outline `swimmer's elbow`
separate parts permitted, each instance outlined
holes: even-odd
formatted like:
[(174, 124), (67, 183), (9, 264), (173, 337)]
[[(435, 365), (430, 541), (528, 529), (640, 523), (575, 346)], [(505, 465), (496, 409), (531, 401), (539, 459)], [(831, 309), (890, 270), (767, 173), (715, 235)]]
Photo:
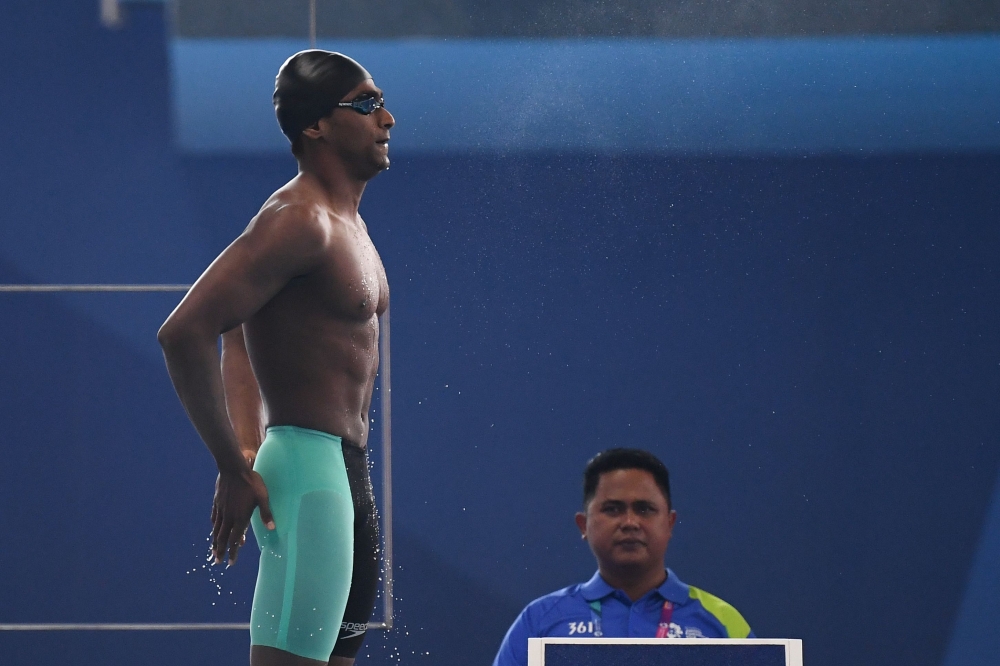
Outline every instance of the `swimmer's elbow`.
[(203, 337), (198, 330), (194, 327), (172, 315), (171, 315), (160, 328), (157, 333), (157, 339), (162, 349), (166, 352), (186, 347), (192, 344), (196, 344)]
[(170, 317), (161, 326), (157, 333), (157, 340), (164, 351), (176, 347), (179, 340), (182, 337), (180, 329)]

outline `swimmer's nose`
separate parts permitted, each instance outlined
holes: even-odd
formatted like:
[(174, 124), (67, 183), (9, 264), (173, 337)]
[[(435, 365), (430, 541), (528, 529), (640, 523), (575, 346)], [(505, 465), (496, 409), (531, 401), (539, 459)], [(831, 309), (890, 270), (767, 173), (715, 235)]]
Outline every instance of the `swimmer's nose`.
[(381, 127), (388, 129), (392, 128), (396, 124), (393, 115), (385, 107), (381, 107), (378, 111), (384, 112), (384, 118)]

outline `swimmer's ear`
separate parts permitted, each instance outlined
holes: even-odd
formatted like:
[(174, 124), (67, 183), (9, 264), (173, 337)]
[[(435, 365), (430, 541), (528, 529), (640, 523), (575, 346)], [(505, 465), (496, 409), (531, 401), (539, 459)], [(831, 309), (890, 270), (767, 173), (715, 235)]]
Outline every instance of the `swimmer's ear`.
[(318, 122), (311, 126), (304, 129), (301, 134), (306, 137), (312, 139), (317, 139), (322, 138), (323, 132), (319, 125), (320, 121), (316, 121)]
[(579, 512), (575, 514), (575, 521), (577, 526), (580, 531), (582, 539), (586, 540), (586, 516), (583, 512)]

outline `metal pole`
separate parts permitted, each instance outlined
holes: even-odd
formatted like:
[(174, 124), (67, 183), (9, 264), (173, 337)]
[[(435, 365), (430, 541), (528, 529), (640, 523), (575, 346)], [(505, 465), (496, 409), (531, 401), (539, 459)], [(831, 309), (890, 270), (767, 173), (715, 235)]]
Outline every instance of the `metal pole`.
[(121, 8), (119, 0), (100, 0), (100, 18), (102, 25), (108, 28), (119, 28), (123, 25), (123, 20)]
[(26, 623), (22, 624), (0, 624), (0, 631), (177, 631), (200, 630), (249, 630), (249, 623), (46, 623)]
[(309, 29), (310, 47), (314, 49), (316, 48), (316, 34), (317, 30), (316, 21), (316, 0), (310, 0), (310, 18)]
[(30, 284), (0, 284), (0, 292), (27, 293), (50, 292), (187, 292), (192, 285), (180, 284), (50, 284), (46, 285)]
[(383, 530), (385, 547), (384, 554), (384, 586), (383, 590), (385, 629), (392, 629), (393, 617), (393, 552), (392, 529), (392, 477), (391, 454), (391, 388), (390, 337), (390, 311), (388, 307), (382, 317), (380, 341), (381, 355), (380, 363), (381, 371), (381, 390), (382, 468), (383, 518)]

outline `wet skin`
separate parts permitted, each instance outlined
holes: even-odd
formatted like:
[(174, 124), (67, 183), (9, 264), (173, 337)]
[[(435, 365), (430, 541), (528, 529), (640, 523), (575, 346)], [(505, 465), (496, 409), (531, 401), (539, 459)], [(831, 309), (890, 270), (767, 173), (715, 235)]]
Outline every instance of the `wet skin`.
[(576, 513), (576, 525), (597, 559), (601, 575), (611, 586), (622, 590), (634, 601), (662, 584), (666, 577), (664, 559), (676, 520), (676, 513), (671, 508), (651, 473), (638, 469), (618, 469), (601, 474), (595, 494), (583, 512)]
[[(345, 211), (325, 194), (317, 181), (304, 172), (269, 198), (246, 232), (252, 235), (255, 225), (266, 225), (293, 209), (320, 250), (307, 270), (295, 275), (255, 313), (243, 322), (247, 350), (262, 398), (267, 425), (294, 425), (335, 434), (362, 445), (367, 445), (369, 409), (378, 362), (379, 316), (388, 308), (389, 294), (385, 271), (355, 205)], [(387, 139), (394, 120), (384, 108), (366, 117), (349, 109), (337, 109), (315, 129), (306, 132), (326, 140), (326, 145), (341, 158), (348, 180), (364, 183), (389, 165)], [(369, 79), (348, 95), (348, 101), (370, 94), (381, 98), (381, 93)]]
[[(170, 376), (189, 417), (215, 458), (220, 471), (212, 510), (214, 559), (235, 562), (254, 508), (259, 505), (263, 522), (274, 529), (264, 482), (251, 468), (266, 425), (293, 425), (334, 434), (364, 446), (367, 442), (369, 409), (378, 362), (379, 317), (388, 308), (389, 294), (385, 271), (357, 209), (367, 181), (389, 166), (388, 137), (395, 120), (384, 107), (367, 116), (340, 107), (304, 132), (298, 175), (271, 196), (244, 232), (210, 265), (161, 328), (159, 336)], [(322, 664), (278, 650), (253, 648), (252, 664)], [(344, 102), (382, 93), (369, 78), (344, 98)], [(351, 664), (353, 660), (333, 657), (330, 664)], [(223, 355), (221, 364), (216, 344), (223, 335)]]
[(361, 219), (345, 219), (320, 206), (300, 202), (309, 195), (308, 187), (279, 191), (253, 224), (268, 224), (267, 208), (302, 207), (301, 216), (309, 215), (325, 240), (323, 251), (309, 272), (294, 277), (276, 294), (242, 324), (247, 351), (260, 390), (267, 425), (293, 425), (335, 434), (362, 445), (367, 444), (369, 409), (378, 362), (379, 317), (388, 307), (388, 288), (384, 268)]

